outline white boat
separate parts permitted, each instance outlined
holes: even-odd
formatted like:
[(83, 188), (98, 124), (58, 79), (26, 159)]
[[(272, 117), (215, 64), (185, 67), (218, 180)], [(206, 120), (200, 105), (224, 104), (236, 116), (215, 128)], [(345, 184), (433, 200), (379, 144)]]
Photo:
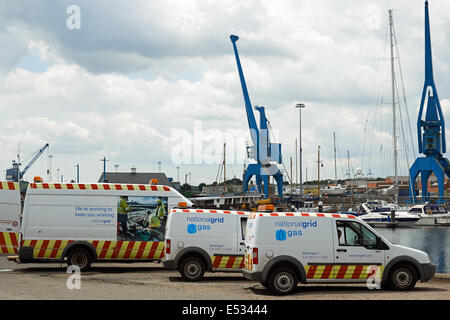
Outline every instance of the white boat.
[(237, 195), (229, 194), (231, 195), (215, 195), (199, 197), (190, 198), (191, 201), (200, 208), (211, 209), (223, 209), (227, 210), (234, 209), (240, 209), (244, 207), (252, 207), (257, 206), (257, 201), (263, 199), (263, 194), (250, 192), (249, 193)]
[[(366, 222), (370, 225), (376, 227), (398, 226), (399, 227), (410, 227), (414, 226), (417, 221), (420, 220), (420, 217), (416, 215), (408, 213), (407, 211), (397, 211), (400, 207), (395, 204), (390, 204), (385, 201), (381, 201), (372, 201), (361, 204), (357, 214), (358, 217)], [(395, 221), (391, 218), (391, 210), (395, 211)]]
[(334, 186), (327, 186), (323, 188), (320, 189), (320, 191), (322, 195), (326, 194), (330, 196), (344, 195), (345, 194), (347, 190), (346, 188), (341, 186), (341, 184), (338, 184)]
[(420, 218), (415, 225), (426, 226), (431, 226), (446, 225), (450, 224), (450, 213), (448, 213), (446, 207), (442, 205), (426, 203), (424, 204), (416, 205), (412, 207), (409, 211), (409, 213), (419, 216)]
[(303, 207), (295, 208), (291, 208), (297, 212), (314, 213), (318, 213), (319, 211), (317, 207), (315, 206), (313, 201), (304, 201), (303, 203)]

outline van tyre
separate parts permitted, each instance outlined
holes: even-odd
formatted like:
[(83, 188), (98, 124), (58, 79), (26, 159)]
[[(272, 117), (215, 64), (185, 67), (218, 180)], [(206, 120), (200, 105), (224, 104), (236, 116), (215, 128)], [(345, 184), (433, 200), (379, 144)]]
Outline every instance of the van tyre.
[(81, 271), (85, 271), (89, 269), (92, 261), (92, 257), (91, 253), (87, 250), (82, 248), (78, 248), (70, 251), (67, 256), (67, 262), (68, 266), (72, 266), (70, 265), (77, 266), (80, 270)]
[(184, 280), (193, 282), (202, 280), (203, 276), (205, 272), (205, 266), (203, 262), (200, 258), (191, 256), (184, 259), (180, 265), (179, 271), (181, 275)]
[(411, 290), (415, 285), (418, 280), (417, 274), (414, 268), (407, 264), (400, 264), (392, 268), (394, 269), (390, 272), (389, 279), (389, 288), (393, 290), (403, 290), (401, 291)]
[(282, 268), (278, 268), (271, 272), (268, 281), (268, 287), (274, 294), (279, 295), (286, 295), (290, 294), (294, 292), (296, 288), (298, 283), (296, 273), (290, 268), (284, 267), (280, 267)]

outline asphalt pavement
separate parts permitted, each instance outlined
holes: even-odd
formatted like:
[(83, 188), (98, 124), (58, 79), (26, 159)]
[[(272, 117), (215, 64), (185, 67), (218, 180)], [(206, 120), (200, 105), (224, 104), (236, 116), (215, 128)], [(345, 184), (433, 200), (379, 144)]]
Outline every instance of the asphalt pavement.
[(81, 273), (79, 277), (68, 271), (66, 263), (45, 263), (19, 264), (7, 260), (6, 256), (0, 256), (0, 299), (4, 300), (19, 299), (41, 299), (50, 300), (54, 299), (99, 300), (119, 299), (134, 300), (140, 299), (159, 300), (277, 300), (397, 300), (450, 300), (450, 278), (440, 277), (425, 283), (418, 282), (412, 291), (404, 292), (385, 290), (370, 289), (364, 284), (313, 284), (307, 285), (299, 284), (296, 291), (293, 295), (281, 297), (274, 296), (258, 282), (249, 281), (239, 273), (206, 273), (204, 281), (193, 283), (183, 281), (178, 272), (164, 269), (161, 263), (93, 263), (89, 271)]

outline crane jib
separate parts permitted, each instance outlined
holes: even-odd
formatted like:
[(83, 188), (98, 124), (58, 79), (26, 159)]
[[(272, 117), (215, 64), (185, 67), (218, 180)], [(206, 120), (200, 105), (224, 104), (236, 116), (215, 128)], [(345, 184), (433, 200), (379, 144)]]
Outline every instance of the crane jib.
[(254, 115), (247, 88), (243, 72), (241, 65), (239, 56), (236, 44), (236, 41), (240, 38), (237, 36), (231, 34), (230, 38), (232, 42), (234, 50), (238, 71), (244, 98), (247, 117), (250, 130), (252, 130), (255, 132), (251, 132), (251, 137), (254, 145), (256, 146), (257, 144), (256, 138), (259, 134), (259, 132)]

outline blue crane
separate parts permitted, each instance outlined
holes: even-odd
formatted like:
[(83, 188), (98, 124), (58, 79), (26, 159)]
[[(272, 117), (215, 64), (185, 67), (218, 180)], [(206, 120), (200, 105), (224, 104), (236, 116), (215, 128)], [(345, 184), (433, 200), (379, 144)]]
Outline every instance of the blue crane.
[(45, 149), (49, 147), (48, 143), (42, 147), (26, 166), (21, 172), (19, 168), (21, 164), (13, 160), (12, 166), (12, 168), (6, 170), (6, 180), (11, 181), (19, 182), (23, 177), (24, 175), (45, 150)]
[[(412, 203), (416, 203), (416, 195), (414, 191), (415, 181), (420, 173), (421, 177), (422, 202), (429, 201), (428, 186), (428, 179), (433, 172), (437, 178), (439, 195), (438, 203), (442, 203), (444, 192), (444, 179), (446, 174), (450, 178), (450, 161), (442, 156), (446, 151), (445, 128), (444, 119), (434, 81), (433, 73), (430, 28), (428, 6), (428, 1), (425, 1), (425, 79), (417, 122), (417, 126), (419, 153), (423, 153), (426, 157), (418, 157), (409, 170), (410, 180), (409, 196)], [(425, 110), (425, 118), (422, 118)]]
[(259, 112), (260, 116), (260, 122), (259, 129), (256, 122), (241, 65), (236, 43), (239, 37), (235, 35), (229, 35), (233, 45), (238, 71), (244, 98), (245, 106), (250, 133), (253, 144), (247, 148), (248, 157), (257, 162), (249, 164), (245, 170), (243, 181), (243, 192), (248, 192), (248, 185), (253, 176), (255, 176), (258, 191), (261, 192), (261, 184), (263, 184), (265, 198), (269, 198), (269, 177), (273, 176), (277, 184), (278, 195), (282, 198), (283, 192), (283, 175), (275, 163), (282, 163), (281, 148), (281, 144), (277, 143), (271, 143), (268, 128), (268, 121), (266, 117), (264, 106), (254, 106), (255, 110)]

